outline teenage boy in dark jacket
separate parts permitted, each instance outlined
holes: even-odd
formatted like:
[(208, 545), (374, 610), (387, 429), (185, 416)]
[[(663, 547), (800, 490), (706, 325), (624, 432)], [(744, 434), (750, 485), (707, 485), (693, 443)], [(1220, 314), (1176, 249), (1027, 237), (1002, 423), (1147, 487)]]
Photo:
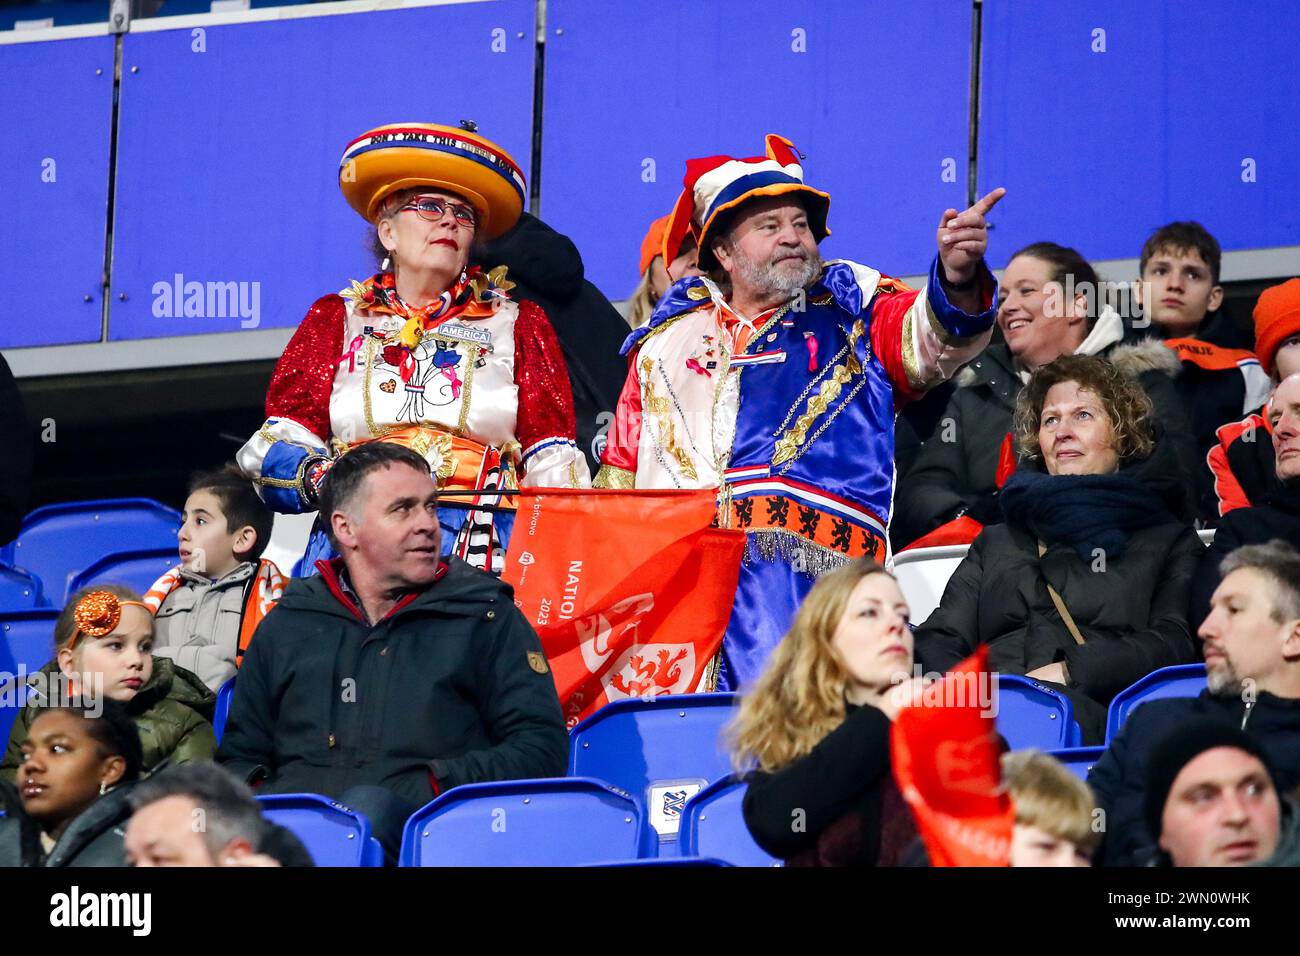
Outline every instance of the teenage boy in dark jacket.
[(1171, 730), (1201, 716), (1228, 722), (1258, 741), (1271, 766), (1280, 791), (1288, 792), (1300, 782), (1300, 553), (1280, 542), (1242, 547), (1224, 561), (1224, 579), (1214, 594), (1211, 613), (1200, 627), (1209, 688), (1196, 698), (1170, 698), (1150, 701), (1133, 712), (1091, 772), (1088, 781), (1107, 816), (1103, 848), (1105, 865), (1143, 865), (1156, 855), (1156, 840), (1144, 818), (1148, 767), (1157, 751), (1155, 743)]
[(373, 441), (339, 459), (321, 493), (321, 514), (341, 557), (318, 565), (320, 575), (294, 581), (258, 630), (241, 669), (218, 760), (265, 793), (314, 792), (331, 796), (366, 814), (390, 855), (398, 848), (405, 817), (438, 794), (464, 783), (564, 775), (567, 763), (567, 736), (555, 687), (537, 636), (515, 606), (509, 585), (456, 559), (440, 559), (436, 493), (427, 462), (413, 451), (393, 443)]

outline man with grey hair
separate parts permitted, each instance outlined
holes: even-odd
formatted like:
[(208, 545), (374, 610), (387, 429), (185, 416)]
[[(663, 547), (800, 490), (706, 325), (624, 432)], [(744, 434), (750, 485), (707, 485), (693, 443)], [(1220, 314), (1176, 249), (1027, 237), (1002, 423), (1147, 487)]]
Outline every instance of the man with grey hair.
[(944, 210), (935, 234), (935, 253), (924, 288), (915, 290), (859, 262), (822, 259), (818, 244), (828, 236), (829, 195), (805, 183), (801, 155), (786, 138), (769, 133), (763, 157), (716, 156), (689, 160), (681, 194), (665, 229), (665, 257), (691, 234), (696, 238), (703, 275), (684, 278), (668, 289), (646, 325), (633, 331), (622, 347), (630, 366), (594, 487), (717, 489), (719, 526), (745, 531), (747, 546), (717, 666), (704, 673), (700, 661), (687, 686), (738, 691), (756, 680), (819, 573), (863, 556), (885, 560), (894, 481), (893, 421), (897, 409), (951, 376), (989, 342), (994, 321), (997, 282), (983, 259), (988, 243), (987, 215), (1006, 193), (999, 187), (961, 211)]
[(268, 822), (262, 815), (260, 807), (250, 788), (213, 763), (190, 763), (166, 769), (133, 788), (127, 798), (133, 810), (125, 835), (125, 852), (128, 865), (142, 867), (197, 866), (206, 867), (312, 865), (311, 857), (293, 834)]
[(1208, 717), (1234, 725), (1255, 739), (1269, 760), (1280, 790), (1285, 793), (1300, 783), (1300, 552), (1285, 542), (1277, 540), (1235, 549), (1223, 562), (1223, 579), (1213, 594), (1210, 612), (1199, 629), (1207, 669), (1207, 689), (1195, 698), (1164, 698), (1146, 703), (1133, 712), (1087, 779), (1106, 814), (1104, 861), (1107, 865), (1139, 865), (1155, 854), (1155, 841), (1144, 818), (1146, 769), (1152, 757), (1154, 744), (1172, 729), (1195, 718)]

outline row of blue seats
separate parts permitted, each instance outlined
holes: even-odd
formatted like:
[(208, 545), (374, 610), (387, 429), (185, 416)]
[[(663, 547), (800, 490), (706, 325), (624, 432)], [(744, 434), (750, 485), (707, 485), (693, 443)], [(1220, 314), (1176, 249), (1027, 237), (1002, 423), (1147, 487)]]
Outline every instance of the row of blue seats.
[[(773, 866), (780, 863), (755, 844), (743, 820), (744, 781), (729, 768), (719, 742), (721, 729), (734, 713), (732, 695), (714, 694), (614, 702), (573, 728), (568, 778), (465, 785), (439, 797), (412, 816), (405, 829), (399, 866), (567, 866), (656, 861), (699, 865)], [(1035, 733), (1049, 723), (1073, 724), (1068, 701), (1036, 682), (1006, 676), (999, 681), (999, 728), (1013, 749), (1034, 745), (1049, 751), (1083, 779), (1105, 748), (1063, 746), (1062, 738), (1024, 739), (1018, 733)], [(355, 827), (356, 838), (364, 843), (369, 830), (361, 815), (316, 796), (263, 797), (264, 801), (291, 801), (301, 812), (276, 819), (299, 835), (323, 864), (369, 865), (353, 845), (342, 847), (343, 858), (332, 852), (339, 826)], [(1202, 665), (1165, 668), (1138, 682), (1117, 697), (1111, 708), (1110, 737), (1137, 705), (1153, 699), (1197, 694), (1205, 685)], [(223, 687), (217, 723), (223, 728), (234, 681)], [(657, 811), (660, 823), (676, 815), (676, 833), (652, 820)], [(1067, 743), (1077, 743), (1077, 726), (1065, 734)]]
[[(408, 824), (402, 854), (403, 865), (574, 865), (623, 860), (674, 859), (771, 866), (776, 862), (753, 843), (740, 811), (745, 784), (733, 774), (720, 737), (735, 710), (731, 694), (705, 694), (616, 701), (581, 723), (571, 733), (567, 778), (468, 785), (445, 793), (416, 814)], [(1053, 752), (1075, 772), (1084, 777), (1102, 748), (1079, 748), (1068, 701), (1038, 683), (1006, 675), (999, 679), (998, 727), (1014, 750), (1032, 745)], [(298, 833), (320, 861), (340, 865), (378, 865), (367, 824), (354, 812), (314, 795), (262, 798), (285, 816), (276, 820)], [(1203, 668), (1179, 667), (1156, 672), (1122, 693), (1112, 706), (1112, 718), (1121, 722), (1136, 705), (1154, 698), (1194, 694), (1204, 685)], [(233, 679), (220, 689), (214, 722), (219, 737), (223, 731), (236, 684)], [(15, 710), (0, 695), (0, 728), (6, 732)]]
[[(686, 802), (682, 812), (681, 837), (677, 844), (659, 842), (645, 823), (645, 807), (634, 796), (588, 776), (467, 785), (455, 788), (418, 810), (406, 823), (398, 863), (401, 867), (664, 865), (780, 866), (780, 862), (755, 845), (743, 820), (742, 805), (745, 784), (732, 774), (711, 783)], [(323, 796), (309, 794), (260, 796), (265, 817), (297, 834), (319, 866), (382, 866), (382, 852), (364, 815)]]
[(142, 592), (178, 562), (177, 533), (181, 524), (181, 514), (152, 499), (130, 498), (63, 503), (38, 508), (26, 516), (16, 540), (0, 549), (0, 612), (52, 606), (61, 607), (68, 596), (86, 585), (103, 582), (123, 583)]

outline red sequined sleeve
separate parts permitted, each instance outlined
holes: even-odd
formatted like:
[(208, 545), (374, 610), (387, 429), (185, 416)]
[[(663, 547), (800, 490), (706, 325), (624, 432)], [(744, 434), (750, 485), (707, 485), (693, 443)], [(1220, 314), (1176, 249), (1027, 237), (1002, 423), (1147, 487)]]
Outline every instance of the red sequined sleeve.
[(516, 435), (525, 454), (540, 442), (552, 438), (562, 438), (576, 444), (576, 422), (570, 382), (562, 352), (553, 328), (543, 310), (533, 302), (519, 302), (519, 311), (515, 326), (515, 381), (518, 388), (518, 406)]
[(265, 410), (266, 418), (288, 418), (300, 424), (324, 441), (328, 441), (331, 433), (329, 405), (338, 357), (342, 354), (346, 312), (345, 303), (339, 295), (333, 294), (318, 299), (312, 306), (292, 337), (276, 366), (268, 389)]
[(586, 459), (577, 448), (575, 414), (570, 382), (562, 352), (554, 330), (542, 309), (534, 303), (521, 301), (514, 331), (515, 353), (515, 380), (518, 390), (516, 437), (521, 445), (522, 487), (589, 487), (591, 481)]

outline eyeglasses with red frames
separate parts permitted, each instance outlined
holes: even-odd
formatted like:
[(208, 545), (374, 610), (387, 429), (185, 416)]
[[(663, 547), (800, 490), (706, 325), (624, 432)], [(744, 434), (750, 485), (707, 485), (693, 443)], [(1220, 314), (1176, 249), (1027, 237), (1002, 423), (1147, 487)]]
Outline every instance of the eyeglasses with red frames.
[(412, 201), (400, 207), (398, 211), (414, 210), (423, 220), (434, 222), (440, 221), (449, 209), (457, 223), (461, 225), (473, 228), (478, 225), (478, 215), (473, 209), (467, 206), (432, 197), (424, 197)]

